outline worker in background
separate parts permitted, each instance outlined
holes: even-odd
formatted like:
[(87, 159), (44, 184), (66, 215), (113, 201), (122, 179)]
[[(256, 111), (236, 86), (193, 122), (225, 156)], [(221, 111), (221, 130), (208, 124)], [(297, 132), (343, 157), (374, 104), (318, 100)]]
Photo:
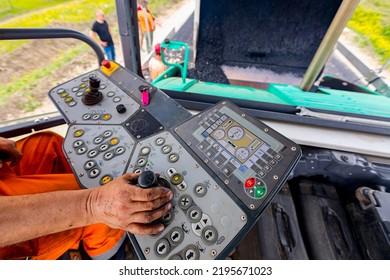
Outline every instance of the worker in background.
[(156, 79), (159, 75), (163, 73), (166, 69), (167, 68), (165, 64), (163, 63), (161, 55), (161, 46), (159, 42), (158, 44), (156, 44), (154, 49), (155, 53), (154, 57), (151, 58), (149, 62), (149, 71), (152, 81)]
[(153, 15), (151, 13), (147, 7), (148, 5), (148, 0), (139, 0), (139, 4), (137, 9), (137, 13), (140, 35), (140, 46), (141, 50), (145, 50), (143, 48), (143, 42), (145, 37), (146, 45), (146, 50), (148, 54), (152, 51), (153, 41), (153, 33), (156, 27), (157, 21)]
[(40, 132), (16, 142), (0, 137), (0, 259), (57, 259), (70, 249), (78, 249), (81, 240), (87, 254), (93, 259), (109, 259), (117, 252), (126, 236), (125, 231), (143, 235), (157, 234), (165, 228), (161, 223), (150, 223), (166, 214), (172, 206), (169, 202), (173, 196), (172, 191), (162, 187), (143, 189), (134, 185), (134, 181), (138, 178), (138, 174), (128, 173), (104, 185), (89, 189), (80, 189), (62, 150), (63, 137), (51, 132)]
[(92, 37), (103, 49), (105, 53), (108, 60), (110, 60), (115, 61), (115, 47), (112, 36), (110, 28), (106, 20), (105, 19), (104, 12), (101, 10), (96, 10), (96, 19), (89, 33), (90, 37)]

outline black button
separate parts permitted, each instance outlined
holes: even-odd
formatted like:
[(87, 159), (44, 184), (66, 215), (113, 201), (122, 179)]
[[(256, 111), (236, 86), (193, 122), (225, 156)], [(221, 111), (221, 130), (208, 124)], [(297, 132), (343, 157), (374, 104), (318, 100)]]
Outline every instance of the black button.
[(116, 108), (117, 112), (121, 114), (125, 113), (127, 109), (126, 109), (125, 105), (121, 104), (117, 105)]

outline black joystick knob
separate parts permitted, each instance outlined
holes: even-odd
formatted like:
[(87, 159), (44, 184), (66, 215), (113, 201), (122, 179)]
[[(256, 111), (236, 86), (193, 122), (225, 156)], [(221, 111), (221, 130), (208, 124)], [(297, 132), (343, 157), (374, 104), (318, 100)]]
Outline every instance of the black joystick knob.
[(159, 185), (163, 187), (171, 189), (171, 187), (169, 183), (166, 179), (160, 177), (153, 172), (149, 170), (142, 172), (140, 176), (138, 178), (138, 185), (142, 188), (147, 188), (154, 187)]
[(92, 91), (93, 89), (97, 91), (98, 90), (100, 86), (100, 82), (101, 82), (99, 78), (95, 77), (90, 77), (89, 80), (89, 84)]
[(141, 173), (141, 174), (138, 178), (138, 185), (142, 188), (147, 188), (157, 186), (158, 182), (157, 177), (155, 173), (149, 170)]
[(99, 91), (100, 83), (100, 79), (96, 77), (90, 77), (89, 80), (89, 88), (86, 89), (82, 98), (82, 102), (86, 105), (94, 105), (100, 102), (103, 98), (103, 94)]
[(126, 112), (126, 108), (124, 104), (120, 104), (116, 106), (116, 109), (119, 114), (122, 114)]

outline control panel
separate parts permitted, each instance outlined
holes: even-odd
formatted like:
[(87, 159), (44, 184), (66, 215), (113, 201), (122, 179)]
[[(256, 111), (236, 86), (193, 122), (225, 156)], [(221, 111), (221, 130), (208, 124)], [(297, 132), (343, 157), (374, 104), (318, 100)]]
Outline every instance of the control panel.
[(150, 236), (129, 235), (139, 259), (181, 259), (186, 260), (205, 259), (222, 259), (227, 257), (258, 219), (263, 211), (280, 189), (300, 157), (301, 151), (298, 145), (252, 117), (230, 102), (223, 101), (194, 116), (163, 92), (114, 62), (105, 61), (101, 68), (85, 74), (50, 90), (49, 95), (69, 125), (63, 146), (64, 152), (80, 185), (89, 188), (104, 185), (127, 172), (141, 173), (140, 187), (148, 187), (146, 182), (152, 182), (170, 188), (174, 193), (171, 211), (158, 220), (166, 226), (161, 233)]

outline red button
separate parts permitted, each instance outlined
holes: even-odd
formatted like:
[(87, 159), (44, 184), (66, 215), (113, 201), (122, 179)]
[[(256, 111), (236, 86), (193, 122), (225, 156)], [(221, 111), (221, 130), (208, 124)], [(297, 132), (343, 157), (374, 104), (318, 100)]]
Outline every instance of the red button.
[(111, 67), (110, 62), (109, 60), (103, 60), (101, 64), (102, 66), (108, 69), (112, 68)]
[(255, 178), (251, 177), (253, 178), (248, 178), (245, 183), (245, 188), (253, 188), (255, 185)]

